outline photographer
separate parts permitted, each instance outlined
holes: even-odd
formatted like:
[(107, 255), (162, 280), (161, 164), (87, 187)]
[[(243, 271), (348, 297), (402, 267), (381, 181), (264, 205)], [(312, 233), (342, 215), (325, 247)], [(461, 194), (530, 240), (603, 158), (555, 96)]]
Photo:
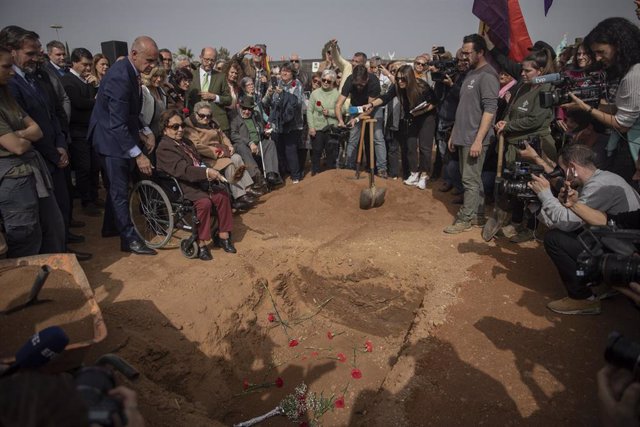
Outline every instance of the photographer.
[(564, 147), (559, 155), (558, 164), (565, 172), (567, 179), (557, 199), (552, 195), (548, 180), (542, 176), (534, 176), (529, 186), (537, 195), (542, 204), (542, 208), (539, 218), (551, 229), (546, 234), (544, 240), (545, 249), (556, 266), (569, 296), (549, 303), (547, 307), (556, 313), (565, 314), (600, 314), (600, 301), (596, 299), (592, 292), (576, 275), (578, 255), (582, 252), (582, 247), (577, 238), (578, 233), (585, 221), (570, 208), (564, 205), (573, 187), (579, 189), (579, 202), (597, 210), (612, 214), (616, 214), (640, 209), (640, 196), (620, 177), (610, 172), (600, 170), (595, 167), (593, 150), (583, 145), (570, 145)]
[(611, 114), (589, 105), (574, 95), (570, 95), (573, 103), (566, 105), (567, 108), (581, 109), (587, 112), (594, 118), (613, 130), (607, 149), (610, 157), (616, 148), (620, 150), (627, 146), (635, 165), (635, 175), (632, 171), (620, 173), (628, 182), (640, 180), (640, 165), (637, 160), (640, 148), (640, 28), (624, 18), (608, 18), (597, 25), (585, 38), (584, 43), (590, 50), (595, 58), (605, 70), (610, 81), (620, 78), (620, 82), (615, 99), (616, 113)]

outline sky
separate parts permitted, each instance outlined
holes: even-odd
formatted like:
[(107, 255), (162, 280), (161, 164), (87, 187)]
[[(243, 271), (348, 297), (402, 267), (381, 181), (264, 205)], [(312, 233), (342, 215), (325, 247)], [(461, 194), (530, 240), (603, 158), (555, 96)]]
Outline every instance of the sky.
[[(343, 55), (348, 56), (359, 50), (369, 55), (376, 53), (385, 58), (395, 52), (395, 58), (412, 57), (423, 52), (430, 52), (432, 45), (443, 46), (452, 51), (461, 46), (462, 36), (478, 31), (478, 20), (471, 12), (473, 0), (178, 0), (1, 0), (0, 26), (17, 25), (38, 32), (44, 45), (57, 36), (51, 25), (60, 25), (59, 38), (71, 48), (84, 47), (95, 53), (100, 51), (100, 41), (121, 40), (130, 43), (136, 36), (145, 34), (155, 39), (159, 47), (175, 51), (180, 46), (188, 46), (197, 57), (203, 46), (224, 46), (234, 54), (247, 45), (262, 42), (266, 43), (268, 54), (276, 60), (295, 52), (303, 58), (319, 58), (323, 44), (333, 38), (338, 39)], [(636, 21), (633, 0), (555, 0), (546, 18), (543, 9), (544, 0), (519, 0), (532, 41), (543, 39), (555, 47), (567, 33), (569, 41), (585, 35), (601, 20), (613, 16), (621, 16)]]

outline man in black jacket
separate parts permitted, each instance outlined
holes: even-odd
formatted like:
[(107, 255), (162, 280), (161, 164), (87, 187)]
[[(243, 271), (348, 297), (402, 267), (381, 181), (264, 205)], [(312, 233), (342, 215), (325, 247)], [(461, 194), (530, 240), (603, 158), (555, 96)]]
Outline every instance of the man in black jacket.
[(71, 143), (69, 147), (71, 166), (76, 174), (76, 189), (80, 197), (84, 213), (90, 216), (101, 216), (101, 211), (96, 204), (98, 193), (99, 160), (86, 138), (91, 114), (95, 103), (96, 89), (91, 83), (95, 78), (91, 73), (91, 68), (93, 56), (86, 48), (75, 48), (71, 55), (72, 66), (69, 72), (61, 77), (62, 84), (71, 101), (70, 128)]

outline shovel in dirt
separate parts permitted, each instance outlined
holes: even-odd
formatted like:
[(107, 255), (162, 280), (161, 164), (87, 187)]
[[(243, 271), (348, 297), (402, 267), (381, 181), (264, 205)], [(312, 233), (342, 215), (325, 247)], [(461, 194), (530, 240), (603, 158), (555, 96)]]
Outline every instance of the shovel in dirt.
[(374, 126), (376, 122), (376, 119), (368, 119), (363, 123), (361, 135), (361, 144), (363, 141), (362, 136), (365, 130), (365, 124), (369, 123), (370, 155), (369, 157), (370, 167), (369, 188), (361, 190), (360, 197), (360, 208), (364, 210), (381, 206), (384, 202), (384, 198), (386, 193), (386, 188), (376, 188), (374, 178), (375, 159), (374, 156), (374, 143), (373, 138)]
[(372, 120), (368, 117), (364, 117), (362, 120), (362, 124), (359, 141), (358, 149), (354, 179), (360, 179), (360, 172), (363, 154), (364, 146), (364, 140), (367, 120)]
[(0, 311), (0, 315), (9, 315), (13, 313), (17, 312), (30, 306), (52, 301), (50, 300), (39, 300), (38, 296), (47, 279), (48, 276), (53, 269), (47, 265), (43, 265), (39, 271), (33, 284), (30, 292), (28, 300), (26, 302), (4, 311)]
[(504, 135), (501, 133), (498, 138), (498, 148), (497, 171), (494, 187), (494, 207), (492, 215), (487, 220), (484, 226), (481, 234), (484, 241), (488, 242), (495, 236), (505, 223), (508, 217), (508, 212), (500, 206), (499, 189), (503, 181), (502, 176), (502, 171), (504, 152)]

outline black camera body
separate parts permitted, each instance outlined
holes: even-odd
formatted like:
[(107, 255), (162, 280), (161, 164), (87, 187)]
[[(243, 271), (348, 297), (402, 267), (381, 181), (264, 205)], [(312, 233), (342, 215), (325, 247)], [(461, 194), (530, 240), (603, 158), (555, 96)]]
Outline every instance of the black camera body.
[(591, 227), (582, 232), (578, 238), (584, 249), (578, 257), (576, 275), (583, 284), (593, 284), (604, 283), (615, 286), (628, 286), (631, 281), (640, 281), (640, 258), (632, 255), (637, 251), (637, 246), (640, 242), (640, 230), (619, 229), (613, 225), (607, 226)]
[(542, 108), (550, 108), (571, 102), (570, 93), (572, 93), (584, 102), (593, 106), (597, 106), (607, 91), (606, 73), (602, 72), (593, 72), (584, 77), (576, 78), (568, 76), (563, 76), (559, 81), (553, 82), (554, 88), (548, 91), (543, 91), (539, 94), (540, 100), (540, 104)]
[(452, 59), (450, 60), (445, 60), (429, 61), (427, 65), (435, 67), (437, 71), (431, 73), (431, 77), (433, 81), (443, 81), (447, 75), (452, 79), (458, 72), (458, 59)]
[[(532, 174), (541, 175), (548, 179), (562, 177), (564, 173), (561, 168), (557, 167), (550, 173), (545, 173), (543, 167), (537, 165), (533, 165), (526, 162), (514, 162), (513, 166), (504, 170), (502, 175), (502, 179), (496, 181), (497, 189), (497, 195), (500, 197), (513, 197), (525, 201), (534, 201), (538, 200), (536, 193), (528, 187), (528, 183), (532, 180)], [(523, 140), (522, 144), (526, 143)]]

